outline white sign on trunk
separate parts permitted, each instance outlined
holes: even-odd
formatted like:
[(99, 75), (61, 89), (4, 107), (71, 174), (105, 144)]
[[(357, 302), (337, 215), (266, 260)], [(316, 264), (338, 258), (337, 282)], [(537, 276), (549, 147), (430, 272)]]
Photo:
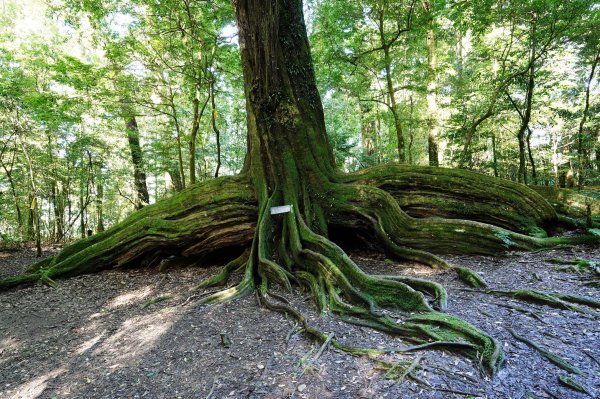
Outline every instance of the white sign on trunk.
[(271, 207), (270, 210), (270, 214), (272, 215), (288, 213), (291, 211), (292, 206), (290, 205), (284, 205), (282, 206)]

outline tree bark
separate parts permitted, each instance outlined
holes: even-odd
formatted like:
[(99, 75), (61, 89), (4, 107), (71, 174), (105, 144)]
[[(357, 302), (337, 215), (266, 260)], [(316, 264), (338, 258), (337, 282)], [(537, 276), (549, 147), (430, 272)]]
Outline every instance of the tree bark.
[(0, 157), (0, 163), (5, 172), (7, 179), (8, 179), (12, 194), (17, 218), (17, 223), (19, 231), (19, 234), (22, 234), (23, 218), (16, 189), (16, 185), (12, 176), (13, 167), (16, 156), (16, 146), (13, 151), (12, 159), (9, 166), (4, 163)]
[(375, 121), (367, 116), (371, 111), (372, 109), (371, 105), (366, 102), (361, 101), (359, 105), (360, 107), (361, 136), (361, 145), (363, 153), (369, 157), (373, 155), (375, 151), (375, 138), (376, 130)]
[(105, 230), (103, 214), (103, 207), (104, 187), (102, 178), (99, 175), (96, 179), (96, 228), (97, 232), (102, 232)]
[(176, 133), (176, 137), (178, 158), (178, 173), (180, 185), (181, 188), (177, 189), (177, 185), (175, 186), (177, 191), (184, 189), (186, 185), (185, 180), (185, 176), (183, 160), (182, 147), (182, 137), (177, 111), (174, 100), (174, 94), (170, 85), (169, 88), (169, 105), (171, 109), (171, 114)]
[(536, 50), (536, 26), (535, 22), (532, 22), (531, 31), (531, 43), (529, 63), (527, 88), (526, 92), (525, 107), (524, 111), (520, 113), (521, 117), (521, 124), (517, 135), (519, 146), (519, 157), (518, 180), (520, 183), (527, 184), (526, 156), (528, 140), (526, 136), (531, 118), (533, 100), (535, 83), (535, 61), (537, 57)]
[(134, 172), (134, 183), (136, 190), (136, 195), (135, 208), (140, 209), (149, 204), (149, 195), (147, 187), (146, 176), (144, 169), (143, 152), (140, 143), (140, 135), (136, 117), (131, 113), (125, 116), (126, 129), (129, 146), (131, 153)]
[[(588, 117), (590, 105), (590, 90), (592, 81), (594, 77), (597, 66), (600, 60), (600, 46), (593, 59), (590, 73), (586, 82), (585, 93), (585, 97), (583, 113), (578, 130), (578, 157), (577, 180), (577, 184), (579, 188), (583, 187), (585, 178), (584, 167), (585, 152), (584, 145), (584, 128)], [(596, 158), (598, 163), (598, 150), (596, 150)]]
[(52, 202), (54, 213), (55, 225), (56, 231), (55, 238), (56, 242), (60, 242), (64, 237), (64, 207), (62, 195), (62, 190), (58, 182), (53, 182), (51, 190)]
[(398, 155), (399, 162), (404, 163), (406, 160), (405, 147), (405, 142), (399, 110), (395, 96), (395, 90), (393, 85), (392, 68), (391, 70), (392, 60), (390, 52), (391, 45), (386, 38), (385, 33), (385, 10), (381, 9), (378, 13), (378, 24), (380, 43), (380, 48), (383, 50), (384, 56), (383, 60), (384, 64), (387, 94), (389, 101), (389, 109), (392, 114), (397, 141)]
[(428, 19), (426, 37), (428, 61), (427, 84), (427, 116), (428, 138), (428, 157), (430, 166), (439, 166), (438, 142), (437, 95), (437, 78), (436, 74), (437, 64), (437, 53), (435, 37), (435, 22), (433, 12), (434, 4), (434, 0), (423, 0), (422, 4)]
[(219, 172), (221, 165), (221, 147), (220, 132), (217, 126), (216, 122), (217, 118), (217, 114), (215, 102), (215, 79), (213, 75), (210, 84), (210, 89), (211, 107), (212, 113), (211, 117), (212, 127), (215, 134), (216, 143), (217, 149), (217, 163), (214, 176), (215, 178), (219, 176)]
[(200, 97), (201, 89), (200, 84), (198, 81), (195, 86), (195, 96), (193, 102), (193, 108), (192, 127), (189, 144), (189, 166), (190, 184), (195, 184), (197, 179), (196, 178), (196, 147), (197, 135), (199, 130), (200, 122), (208, 102), (211, 96), (210, 94), (210, 90), (201, 108), (200, 107)]

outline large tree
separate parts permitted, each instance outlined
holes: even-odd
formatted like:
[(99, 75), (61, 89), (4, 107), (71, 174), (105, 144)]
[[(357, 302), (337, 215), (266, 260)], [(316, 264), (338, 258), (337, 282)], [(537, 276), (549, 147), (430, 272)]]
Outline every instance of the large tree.
[[(263, 305), (295, 316), (309, 334), (323, 340), (327, 336), (309, 325), (304, 317), (280, 296), (269, 291), (274, 284), (308, 286), (319, 308), (339, 314), (345, 320), (366, 325), (427, 346), (444, 346), (462, 350), (474, 357), (479, 356), (491, 372), (498, 368), (504, 355), (497, 341), (464, 321), (443, 313), (447, 294), (441, 285), (423, 280), (397, 276), (378, 276), (366, 274), (332, 241), (332, 237), (367, 232), (377, 246), (393, 257), (422, 262), (437, 268), (453, 267), (427, 251), (492, 254), (508, 249), (535, 249), (589, 238), (538, 238), (522, 234), (556, 222), (556, 215), (547, 202), (523, 185), (470, 172), (389, 164), (347, 175), (338, 173), (326, 132), (322, 106), (316, 85), (304, 20), (301, 0), (235, 0), (244, 77), (247, 109), (248, 147), (244, 169), (239, 176), (214, 179), (193, 186), (164, 201), (138, 211), (117, 226), (71, 245), (55, 256), (32, 266), (26, 274), (0, 281), (0, 288), (39, 280), (52, 284), (55, 277), (86, 273), (116, 266), (155, 265), (167, 256), (195, 257), (236, 255), (220, 274), (200, 283), (201, 287), (225, 283), (233, 272), (243, 273), (240, 284), (202, 298), (207, 303), (228, 300), (255, 292)], [(478, 275), (460, 267), (458, 273), (478, 285)], [(290, 204), (289, 212), (274, 216), (272, 207)], [(358, 354), (365, 349), (347, 347), (334, 340), (335, 346)], [(443, 216), (415, 219), (403, 211), (401, 205), (415, 216)], [(383, 313), (381, 308), (389, 308), (392, 313)]]

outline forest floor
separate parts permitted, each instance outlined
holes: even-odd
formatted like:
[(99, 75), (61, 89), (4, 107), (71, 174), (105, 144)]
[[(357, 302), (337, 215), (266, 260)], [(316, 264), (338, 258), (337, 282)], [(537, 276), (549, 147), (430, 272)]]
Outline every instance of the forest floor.
[[(379, 363), (372, 358), (354, 357), (330, 348), (317, 357), (320, 346), (299, 333), (289, 318), (258, 306), (254, 297), (218, 305), (198, 305), (189, 292), (200, 280), (219, 271), (218, 267), (172, 268), (164, 272), (142, 269), (111, 271), (61, 280), (57, 289), (39, 285), (0, 292), (0, 398), (361, 398), (588, 398), (600, 395), (600, 323), (597, 316), (522, 302), (509, 298), (468, 291), (452, 272), (439, 272), (418, 265), (392, 262), (376, 254), (360, 252), (351, 255), (358, 265), (372, 273), (399, 273), (440, 281), (449, 291), (448, 311), (474, 324), (503, 343), (506, 361), (501, 371), (492, 380), (475, 362), (457, 354), (436, 350), (400, 355), (388, 355), (380, 359), (408, 364), (419, 358), (414, 379), (395, 380), (387, 378)], [(583, 286), (583, 275), (559, 271), (546, 260), (551, 258), (600, 260), (600, 249), (578, 248), (519, 254), (498, 258), (475, 256), (445, 257), (452, 262), (481, 272), (492, 288), (521, 288), (555, 290), (600, 298), (600, 289)], [(319, 317), (305, 292), (289, 294), (292, 303), (309, 315), (310, 322), (344, 342), (373, 347), (401, 346), (398, 340), (366, 328), (348, 325), (331, 316)], [(581, 369), (583, 375), (569, 375), (590, 393), (579, 393), (561, 384), (557, 377), (569, 374), (551, 363), (538, 352), (512, 336), (509, 328)], [(0, 253), (0, 278), (19, 273), (36, 259), (31, 251)], [(221, 345), (221, 333), (233, 341), (228, 348)]]

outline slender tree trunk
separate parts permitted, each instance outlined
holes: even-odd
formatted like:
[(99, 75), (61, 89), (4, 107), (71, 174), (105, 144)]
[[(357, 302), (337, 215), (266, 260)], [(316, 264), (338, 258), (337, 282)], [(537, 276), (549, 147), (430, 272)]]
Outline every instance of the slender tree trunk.
[[(171, 115), (175, 129), (178, 155), (178, 164), (179, 172), (178, 170), (179, 181), (181, 184), (181, 188), (185, 189), (185, 176), (183, 159), (182, 142), (182, 136), (179, 121), (178, 115), (174, 100), (174, 94), (172, 89), (169, 85), (169, 105), (171, 109)], [(178, 192), (182, 189), (177, 189)]]
[(413, 156), (414, 132), (414, 123), (413, 119), (414, 113), (414, 100), (412, 94), (409, 99), (410, 115), (410, 122), (408, 134), (409, 138), (408, 149), (408, 162), (409, 164), (413, 164)]
[(496, 138), (495, 134), (491, 134), (492, 146), (492, 162), (493, 172), (495, 177), (499, 177), (498, 168), (497, 155), (497, 151)]
[(84, 190), (83, 185), (80, 185), (79, 199), (80, 217), (79, 223), (80, 225), (80, 236), (82, 239), (86, 237), (86, 230), (85, 225), (86, 225), (85, 221), (86, 217), (84, 194)]
[(215, 103), (215, 79), (213, 75), (210, 84), (210, 92), (212, 115), (212, 127), (215, 134), (217, 149), (217, 163), (215, 171), (215, 178), (219, 176), (219, 172), (221, 165), (221, 149), (220, 132), (216, 125), (217, 113)]
[(31, 200), (29, 225), (31, 229), (31, 237), (35, 239), (36, 247), (36, 256), (39, 257), (42, 255), (41, 240), (40, 217), (38, 209), (38, 192), (35, 177), (33, 164), (26, 147), (21, 140), (20, 144), (22, 151), (25, 157), (27, 164), (29, 179), (29, 184), (31, 192), (30, 196)]
[(200, 122), (208, 102), (211, 97), (210, 92), (210, 86), (209, 88), (209, 92), (201, 108), (200, 107), (200, 97), (201, 89), (200, 84), (198, 81), (195, 86), (195, 96), (193, 102), (193, 110), (192, 127), (189, 144), (189, 158), (190, 166), (189, 164), (190, 184), (195, 184), (197, 180), (196, 177), (196, 149), (197, 135), (199, 130)]
[(395, 90), (393, 86), (393, 80), (391, 68), (392, 62), (390, 52), (390, 47), (385, 38), (384, 23), (384, 14), (382, 11), (379, 15), (379, 30), (381, 45), (384, 55), (384, 64), (387, 89), (387, 94), (389, 98), (389, 107), (392, 114), (396, 134), (399, 162), (404, 163), (406, 160), (405, 147), (405, 143), (399, 111), (395, 96)]
[(7, 178), (11, 189), (11, 193), (13, 197), (17, 219), (19, 234), (22, 234), (23, 220), (21, 209), (19, 203), (19, 199), (17, 194), (16, 185), (12, 176), (13, 167), (16, 155), (16, 148), (15, 146), (13, 153), (11, 162), (9, 166), (4, 163), (0, 157), (0, 163), (5, 172)]
[(527, 144), (527, 140), (525, 135), (528, 129), (531, 117), (535, 82), (535, 70), (536, 48), (536, 41), (535, 37), (536, 33), (536, 26), (533, 22), (531, 29), (531, 44), (529, 65), (527, 89), (526, 92), (525, 108), (521, 118), (521, 124), (518, 132), (519, 154), (518, 182), (527, 184), (526, 158)]
[(427, 45), (428, 62), (427, 85), (427, 115), (428, 137), (428, 157), (430, 166), (439, 166), (438, 139), (438, 121), (437, 116), (438, 112), (437, 105), (437, 78), (436, 74), (437, 64), (437, 53), (435, 37), (435, 22), (433, 12), (434, 4), (434, 0), (423, 0), (422, 3), (424, 9), (428, 16), (426, 39)]
[(129, 146), (131, 153), (134, 172), (134, 182), (136, 190), (136, 194), (135, 208), (140, 209), (149, 203), (149, 196), (146, 179), (146, 174), (144, 171), (143, 152), (140, 143), (140, 133), (135, 115), (130, 114), (125, 117), (126, 128)]
[(36, 248), (36, 256), (40, 258), (42, 254), (41, 239), (40, 215), (38, 200), (37, 196), (33, 196), (31, 204), (31, 213), (33, 232), (33, 236), (35, 240)]
[(99, 175), (96, 180), (96, 228), (97, 232), (102, 232), (105, 230), (103, 218), (103, 205), (104, 187), (102, 178)]
[(528, 133), (526, 137), (528, 155), (531, 168), (531, 175), (533, 180), (533, 184), (536, 185), (538, 184), (538, 180), (535, 161), (531, 148), (531, 141), (532, 131), (528, 126), (528, 130), (527, 128)]
[(361, 133), (361, 143), (362, 149), (364, 154), (370, 157), (374, 154), (375, 148), (375, 141), (374, 137), (376, 128), (375, 121), (367, 116), (372, 110), (372, 106), (366, 102), (360, 102), (360, 111)]
[(61, 196), (62, 194), (58, 182), (53, 182), (51, 188), (52, 204), (54, 213), (55, 227), (55, 241), (58, 242), (62, 240), (64, 235), (64, 210), (61, 204), (62, 200)]
[[(585, 178), (584, 165), (586, 157), (584, 154), (585, 151), (584, 146), (584, 128), (588, 117), (590, 105), (590, 92), (591, 84), (595, 74), (595, 71), (600, 60), (600, 46), (594, 57), (590, 73), (586, 82), (584, 108), (582, 118), (579, 125), (578, 134), (578, 156), (577, 179), (577, 184), (579, 188), (583, 187)], [(595, 156), (598, 163), (598, 149)]]
[(195, 95), (193, 101), (193, 107), (192, 128), (188, 145), (189, 165), (189, 170), (190, 184), (196, 184), (196, 146), (197, 134), (199, 130), (200, 118), (199, 120), (200, 98), (199, 100), (200, 92), (197, 84), (195, 90)]
[(471, 147), (472, 141), (475, 136), (478, 127), (484, 122), (495, 114), (494, 108), (497, 98), (495, 94), (491, 103), (485, 113), (475, 120), (473, 122), (466, 131), (465, 136), (465, 140), (460, 158), (459, 165), (460, 168), (468, 167), (472, 167), (472, 154)]
[(176, 191), (180, 191), (184, 188), (183, 185), (183, 180), (180, 173), (180, 169), (178, 168), (173, 168), (168, 170), (168, 173), (171, 179), (172, 185), (172, 187), (168, 187), (173, 189)]
[(28, 202), (29, 202), (27, 222), (26, 241), (35, 241), (35, 224), (34, 220), (35, 216), (34, 209), (34, 201), (37, 201), (35, 196), (30, 192), (28, 196)]

